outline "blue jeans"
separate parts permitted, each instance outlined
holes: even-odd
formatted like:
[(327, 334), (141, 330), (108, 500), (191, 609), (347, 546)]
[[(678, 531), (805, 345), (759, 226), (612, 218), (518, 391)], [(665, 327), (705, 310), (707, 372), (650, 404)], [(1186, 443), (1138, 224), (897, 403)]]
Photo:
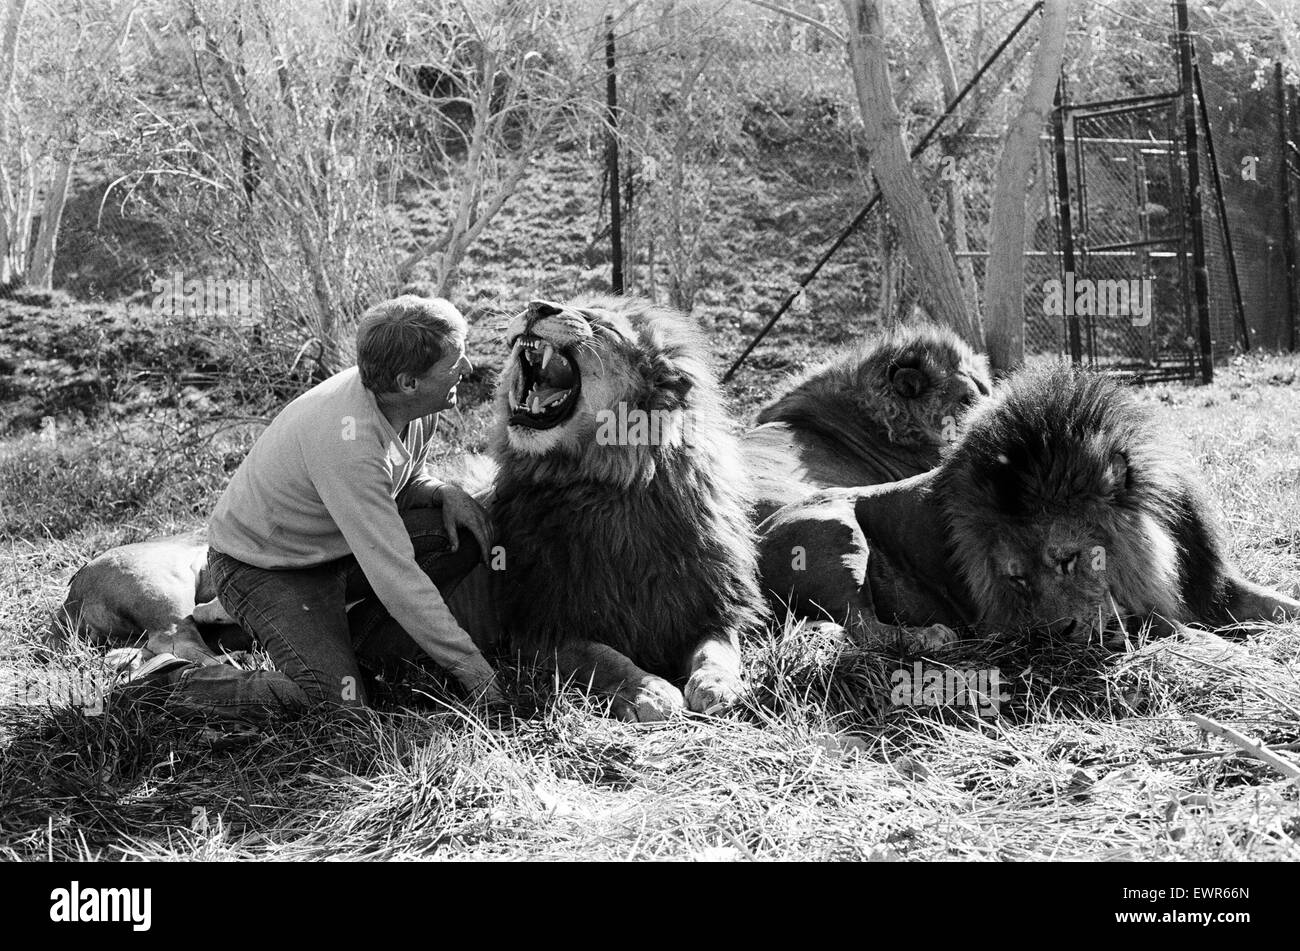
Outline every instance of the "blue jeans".
[[(387, 671), (428, 656), (383, 608), (353, 555), (307, 568), (267, 569), (251, 566), (212, 548), (207, 562), (219, 599), (228, 612), (268, 653), (276, 669), (248, 671), (222, 664), (185, 671), (171, 694), (172, 704), (227, 719), (256, 720), (272, 715), (297, 713), (321, 705), (346, 708), (364, 707), (368, 699), (360, 667)], [(460, 531), (458, 551), (450, 552), (440, 507), (408, 509), (401, 514), (414, 548), (416, 561), (438, 588), (448, 606), (457, 587), (479, 562), (479, 547), (471, 534)], [(346, 604), (362, 600), (349, 617)]]

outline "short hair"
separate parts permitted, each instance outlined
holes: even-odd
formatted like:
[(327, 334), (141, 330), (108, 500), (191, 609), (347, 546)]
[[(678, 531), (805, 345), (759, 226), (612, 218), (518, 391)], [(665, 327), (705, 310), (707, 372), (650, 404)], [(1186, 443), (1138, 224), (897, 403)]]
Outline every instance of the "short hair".
[(359, 321), (356, 339), (357, 362), (362, 384), (373, 393), (388, 393), (396, 391), (398, 374), (406, 372), (420, 377), (442, 358), (452, 337), (467, 332), (467, 322), (457, 309), (446, 299), (404, 294), (393, 299), (379, 303), (365, 312)]

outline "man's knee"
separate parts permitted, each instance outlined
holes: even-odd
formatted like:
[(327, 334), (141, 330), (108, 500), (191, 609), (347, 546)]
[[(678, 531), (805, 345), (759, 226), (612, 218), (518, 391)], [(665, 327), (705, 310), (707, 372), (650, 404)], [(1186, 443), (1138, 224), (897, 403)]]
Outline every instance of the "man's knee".
[(481, 558), (481, 550), (476, 538), (467, 531), (462, 530), (459, 534), (458, 545), (455, 551), (450, 550), (450, 543), (422, 552), (417, 548), (416, 559), (420, 567), (440, 589), (456, 583), (472, 570)]

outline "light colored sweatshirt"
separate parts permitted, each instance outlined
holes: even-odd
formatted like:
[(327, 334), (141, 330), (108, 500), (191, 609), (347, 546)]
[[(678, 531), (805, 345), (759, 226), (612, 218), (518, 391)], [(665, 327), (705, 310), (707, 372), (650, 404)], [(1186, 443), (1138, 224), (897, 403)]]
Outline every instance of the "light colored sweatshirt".
[(353, 554), (374, 591), (389, 612), (432, 659), (464, 681), (475, 683), (491, 674), (491, 668), (448, 609), (433, 582), (418, 566), (411, 541), (398, 511), (401, 493), (420, 483), (442, 484), (423, 470), (437, 415), (411, 420), (403, 437), (392, 428), (354, 366), (329, 378), (289, 403), (261, 435), (226, 487), (209, 522), (209, 543), (213, 548), (240, 561), (266, 569), (305, 568)]

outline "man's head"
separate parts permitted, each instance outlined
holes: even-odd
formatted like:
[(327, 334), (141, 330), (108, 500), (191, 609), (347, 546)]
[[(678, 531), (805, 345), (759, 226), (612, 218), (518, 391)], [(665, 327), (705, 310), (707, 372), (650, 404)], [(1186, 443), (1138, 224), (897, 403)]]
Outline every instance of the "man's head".
[(467, 330), (466, 320), (451, 303), (443, 299), (406, 293), (370, 308), (362, 317), (357, 330), (357, 361), (363, 385), (386, 403), (397, 406), (410, 418), (428, 415), (456, 404), (456, 385), (464, 374), (474, 369), (464, 352)]

